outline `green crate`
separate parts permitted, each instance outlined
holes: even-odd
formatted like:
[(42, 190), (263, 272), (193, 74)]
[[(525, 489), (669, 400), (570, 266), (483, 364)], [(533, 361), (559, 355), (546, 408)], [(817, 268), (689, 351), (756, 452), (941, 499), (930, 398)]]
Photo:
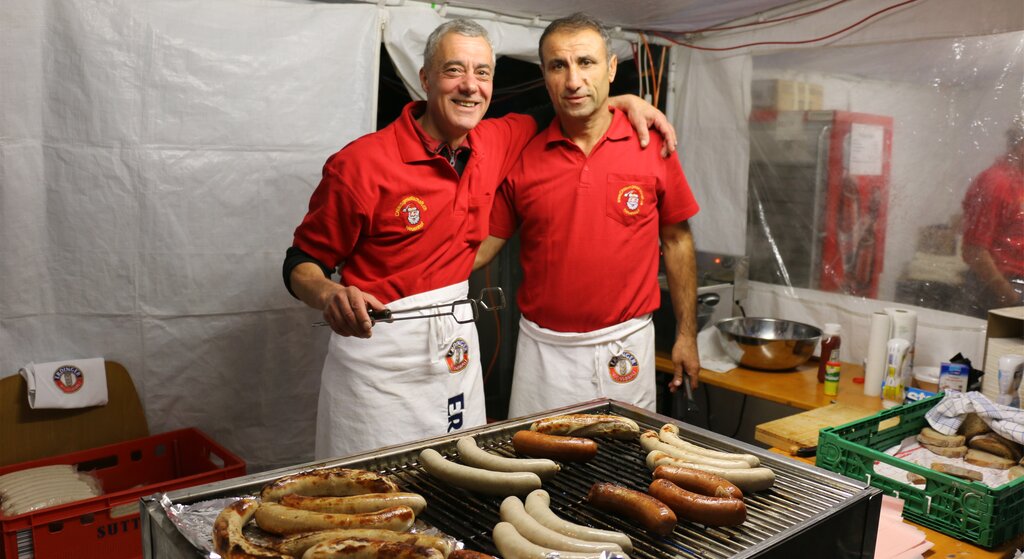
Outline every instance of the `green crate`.
[[(996, 488), (948, 475), (889, 455), (884, 452), (928, 425), (924, 415), (942, 399), (942, 393), (929, 398), (883, 411), (875, 415), (840, 426), (822, 429), (819, 434), (816, 465), (866, 483), (905, 501), (903, 512), (905, 518), (961, 540), (992, 548), (1024, 531), (1024, 478), (1020, 478)], [(878, 461), (923, 476), (927, 481), (923, 487), (875, 473), (873, 465)]]

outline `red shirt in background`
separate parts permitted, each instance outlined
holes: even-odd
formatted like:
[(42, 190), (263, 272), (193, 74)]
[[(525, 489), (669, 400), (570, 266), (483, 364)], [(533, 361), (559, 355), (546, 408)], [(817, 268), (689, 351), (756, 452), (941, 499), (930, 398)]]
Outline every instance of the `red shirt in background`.
[(1004, 156), (974, 179), (962, 203), (964, 214), (964, 224), (963, 243), (986, 248), (991, 253), (998, 269), (1007, 277), (1024, 277), (1024, 174), (1019, 163)]

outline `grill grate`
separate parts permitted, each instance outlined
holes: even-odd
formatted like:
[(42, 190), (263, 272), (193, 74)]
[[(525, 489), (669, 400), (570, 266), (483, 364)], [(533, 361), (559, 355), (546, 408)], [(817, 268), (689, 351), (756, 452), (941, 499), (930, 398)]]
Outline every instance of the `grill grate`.
[[(572, 522), (625, 533), (633, 540), (634, 549), (630, 556), (637, 559), (698, 558), (792, 557), (794, 549), (813, 541), (821, 545), (839, 545), (834, 538), (841, 537), (851, 550), (843, 556), (870, 556), (877, 526), (878, 491), (838, 475), (774, 455), (770, 452), (619, 402), (599, 400), (469, 430), (480, 447), (504, 456), (515, 457), (510, 437), (536, 419), (563, 413), (612, 413), (633, 419), (644, 429), (657, 430), (668, 421), (678, 425), (682, 439), (715, 450), (756, 454), (776, 475), (775, 486), (769, 490), (745, 495), (748, 516), (745, 523), (735, 528), (705, 527), (681, 520), (669, 537), (653, 536), (626, 520), (589, 506), (584, 499), (594, 482), (613, 482), (644, 492), (652, 479), (645, 463), (646, 454), (637, 442), (598, 438), (599, 453), (591, 462), (562, 464), (562, 470), (542, 486), (550, 494), (552, 511)], [(417, 462), (420, 450), (432, 447), (447, 458), (457, 460), (456, 442), (461, 433), (382, 449), (369, 453), (330, 461), (306, 464), (170, 492), (164, 496), (174, 504), (187, 504), (210, 498), (258, 493), (262, 486), (276, 478), (317, 467), (342, 466), (372, 470), (392, 475), (404, 491), (418, 492), (426, 497), (428, 506), (418, 519), (464, 542), (467, 548), (498, 555), (490, 535), (499, 518), (500, 497), (487, 497), (452, 487), (427, 474)], [(873, 514), (874, 524), (859, 514)], [(156, 547), (164, 545), (157, 536)]]
[[(775, 471), (777, 478), (772, 490), (744, 495), (749, 518), (740, 527), (704, 527), (681, 520), (670, 537), (653, 536), (630, 522), (589, 506), (584, 500), (592, 484), (598, 482), (614, 482), (639, 491), (645, 491), (652, 478), (645, 463), (646, 453), (637, 442), (598, 438), (600, 452), (592, 461), (575, 464), (563, 463), (560, 473), (543, 483), (543, 488), (551, 495), (551, 509), (566, 520), (599, 528), (624, 532), (633, 540), (634, 550), (630, 557), (658, 559), (672, 557), (724, 558), (737, 556), (790, 531), (798, 530), (832, 512), (860, 491), (855, 485), (845, 487), (827, 478), (815, 479), (767, 453), (758, 453), (763, 463)], [(491, 536), (492, 529), (499, 520), (499, 507), (503, 498), (483, 496), (447, 485), (426, 473), (418, 464), (418, 454), (421, 449), (432, 446), (448, 459), (458, 461), (453, 438), (446, 445), (422, 445), (399, 454), (364, 461), (357, 466), (393, 475), (404, 490), (421, 493), (428, 498), (428, 507), (419, 518), (466, 543), (465, 547), (497, 555)], [(512, 449), (511, 435), (530, 424), (528, 420), (494, 431), (476, 434), (477, 446), (506, 457), (518, 457)], [(718, 441), (694, 439), (690, 426), (681, 424), (679, 436), (696, 444), (729, 452), (746, 452)], [(636, 420), (642, 429), (658, 430), (664, 423), (659, 416), (644, 417), (633, 414), (621, 414)], [(613, 408), (595, 411), (603, 413), (616, 413)]]

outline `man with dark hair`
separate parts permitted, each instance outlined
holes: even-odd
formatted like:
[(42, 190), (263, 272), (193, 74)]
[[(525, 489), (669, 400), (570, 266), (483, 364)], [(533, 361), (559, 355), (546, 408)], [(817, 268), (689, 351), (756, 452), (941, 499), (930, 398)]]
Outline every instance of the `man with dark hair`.
[(695, 387), (700, 366), (696, 343), (696, 266), (692, 238), (687, 220), (699, 210), (676, 157), (664, 159), (640, 149), (622, 112), (608, 108), (608, 93), (618, 65), (607, 33), (599, 22), (583, 13), (553, 21), (543, 33), (539, 46), (543, 76), (558, 118), (548, 128), (533, 138), (499, 190), (491, 216), (491, 236), (483, 243), (474, 266), (481, 267), (519, 229), (523, 278), (518, 294), (521, 316), (509, 413), (513, 417), (600, 397), (609, 397), (654, 410), (656, 393), (654, 335), (651, 314), (660, 304), (658, 273), (660, 238), (674, 311), (679, 325), (672, 354), (676, 374), (668, 386), (673, 392), (682, 384), (684, 371)]
[[(420, 79), (428, 100), (408, 104), (397, 120), (380, 131), (361, 137), (328, 159), (304, 220), (296, 230), (282, 270), (290, 293), (320, 311), (333, 331), (324, 366), (318, 405), (315, 455), (317, 459), (347, 455), (482, 424), (486, 421), (476, 325), (457, 323), (450, 315), (374, 325), (368, 311), (403, 311), (465, 299), (474, 256), (487, 231), (493, 193), (538, 127), (533, 118), (519, 114), (483, 121), (492, 93), (495, 56), (484, 29), (473, 21), (459, 19), (437, 27), (427, 41)], [(646, 134), (645, 116), (670, 129), (664, 116), (636, 97), (619, 100), (632, 111)], [(340, 283), (330, 279), (331, 272), (340, 267)]]
[(984, 318), (989, 309), (1020, 305), (1024, 299), (1024, 117), (1017, 115), (1007, 130), (1007, 151), (991, 166), (974, 179), (962, 203), (964, 212), (962, 254), (977, 284), (975, 302), (972, 314)]

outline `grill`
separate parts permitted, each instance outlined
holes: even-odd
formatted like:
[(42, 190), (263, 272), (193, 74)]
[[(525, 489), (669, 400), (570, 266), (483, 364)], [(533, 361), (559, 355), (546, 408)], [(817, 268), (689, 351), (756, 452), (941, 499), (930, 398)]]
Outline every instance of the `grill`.
[[(431, 447), (451, 459), (458, 460), (454, 442), (464, 434), (472, 434), (480, 447), (504, 456), (516, 457), (510, 442), (512, 435), (538, 418), (565, 413), (606, 413), (626, 416), (638, 422), (642, 429), (656, 430), (669, 421), (680, 426), (680, 438), (716, 450), (754, 454), (777, 474), (773, 489), (744, 496), (748, 514), (745, 524), (731, 528), (704, 527), (681, 520), (670, 537), (655, 537), (624, 519), (588, 506), (584, 498), (594, 482), (613, 482), (644, 492), (652, 478), (644, 462), (646, 455), (637, 442), (599, 438), (599, 455), (589, 462), (563, 465), (562, 471), (542, 485), (551, 497), (551, 510), (570, 521), (629, 534), (634, 544), (633, 558), (666, 558), (807, 557), (821, 550), (829, 557), (872, 557), (882, 493), (856, 481), (788, 459), (693, 426), (619, 402), (598, 400), (445, 436), (342, 459), (281, 469), (168, 493), (166, 497), (176, 504), (188, 504), (211, 498), (255, 493), (270, 480), (316, 466), (349, 466), (391, 474), (403, 489), (425, 495), (429, 504), (419, 519), (462, 541), (469, 548), (497, 555), (490, 534), (499, 517), (500, 497), (483, 496), (447, 485), (423, 471), (417, 461), (421, 449)], [(157, 496), (143, 498), (143, 545), (146, 558), (197, 556), (199, 552), (184, 540), (167, 518)]]

